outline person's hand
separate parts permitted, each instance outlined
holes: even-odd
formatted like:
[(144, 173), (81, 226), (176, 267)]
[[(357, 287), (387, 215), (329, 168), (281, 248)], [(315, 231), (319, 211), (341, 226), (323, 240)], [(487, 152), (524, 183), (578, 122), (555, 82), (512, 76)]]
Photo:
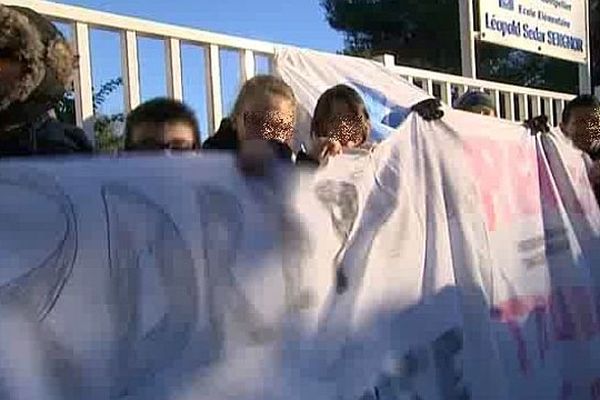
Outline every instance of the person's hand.
[(335, 140), (325, 137), (317, 137), (314, 142), (310, 154), (311, 158), (318, 161), (320, 164), (324, 164), (328, 161), (329, 157), (334, 157), (343, 153), (343, 146), (339, 141)]
[(435, 98), (431, 98), (420, 102), (416, 104), (411, 107), (411, 111), (416, 113), (426, 121), (431, 121), (440, 120), (444, 116), (444, 112), (441, 108), (442, 105), (439, 99)]
[(550, 131), (550, 127), (548, 124), (548, 117), (544, 115), (541, 115), (527, 120), (522, 124), (530, 130), (532, 135), (536, 135), (538, 133), (547, 133)]

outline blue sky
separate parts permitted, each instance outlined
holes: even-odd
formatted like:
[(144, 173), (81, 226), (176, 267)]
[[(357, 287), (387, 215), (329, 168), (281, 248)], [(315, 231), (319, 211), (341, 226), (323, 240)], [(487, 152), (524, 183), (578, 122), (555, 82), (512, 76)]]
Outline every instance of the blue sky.
[[(168, 23), (187, 26), (204, 30), (333, 52), (343, 48), (343, 36), (329, 27), (318, 0), (57, 0), (62, 3)], [(206, 132), (206, 114), (203, 55), (203, 49), (187, 45), (182, 48), (185, 101), (193, 107), (198, 114), (203, 132)], [(140, 68), (142, 100), (166, 94), (166, 86), (162, 44), (159, 40), (142, 38), (138, 41), (141, 64)], [(119, 55), (119, 39), (117, 34), (94, 29), (91, 33), (93, 79), (95, 87), (110, 79), (121, 76)], [(239, 87), (237, 54), (230, 51), (221, 51), (224, 112), (231, 104)], [(116, 112), (122, 109), (122, 91), (114, 93), (104, 107), (103, 112)], [(259, 70), (265, 73), (268, 60), (262, 59), (257, 61)], [(69, 28), (61, 26), (67, 35)]]

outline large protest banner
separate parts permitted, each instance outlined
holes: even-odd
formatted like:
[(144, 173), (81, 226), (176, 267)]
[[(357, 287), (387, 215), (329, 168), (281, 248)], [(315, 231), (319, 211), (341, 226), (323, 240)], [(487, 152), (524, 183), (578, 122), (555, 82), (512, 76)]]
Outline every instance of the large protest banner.
[(373, 62), (287, 49), (277, 56), (277, 70), (298, 94), (300, 106), (309, 111), (321, 91), (334, 84), (352, 82), (368, 99), (370, 109), (381, 112), (374, 127), (389, 136), (371, 152), (345, 155), (318, 172), (302, 174), (283, 165), (263, 179), (241, 177), (229, 155), (167, 156), (55, 160), (6, 160), (0, 162), (0, 398), (31, 399), (372, 399), (595, 399), (600, 397), (600, 315), (599, 276), (600, 212), (589, 185), (582, 156), (558, 132), (536, 137), (514, 123), (448, 110), (442, 122), (427, 123), (405, 111), (425, 95)]

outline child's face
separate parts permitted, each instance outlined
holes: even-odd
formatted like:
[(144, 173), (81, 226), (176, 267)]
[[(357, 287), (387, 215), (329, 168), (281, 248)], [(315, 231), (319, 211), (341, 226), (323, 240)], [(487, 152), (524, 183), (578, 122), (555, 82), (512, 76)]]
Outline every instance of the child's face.
[(21, 80), (23, 73), (23, 68), (22, 64), (18, 61), (8, 58), (4, 58), (0, 57), (0, 98), (7, 96), (10, 92), (15, 83)]
[(276, 95), (270, 95), (249, 100), (244, 106), (242, 110), (241, 120), (238, 123), (237, 129), (240, 140), (257, 139), (275, 140), (280, 142), (287, 143), (292, 139), (294, 134), (295, 114), (295, 108), (292, 102), (288, 99), (282, 96)]
[(189, 123), (183, 122), (172, 122), (163, 124), (155, 123), (139, 123), (131, 129), (131, 150), (140, 151), (174, 150), (185, 151), (195, 150), (196, 134), (193, 128)]
[(569, 119), (566, 124), (561, 124), (561, 127), (564, 133), (573, 140), (574, 144), (583, 151), (589, 151), (591, 148), (594, 142), (600, 140), (600, 109), (596, 109), (591, 107), (581, 107), (579, 108), (574, 108)]
[(342, 147), (349, 148), (359, 147), (365, 140), (365, 132), (368, 128), (365, 121), (350, 108), (349, 105), (342, 101), (334, 101), (332, 104), (330, 114), (326, 121), (322, 125), (323, 132), (316, 132), (317, 136), (330, 138), (330, 140), (338, 142)]

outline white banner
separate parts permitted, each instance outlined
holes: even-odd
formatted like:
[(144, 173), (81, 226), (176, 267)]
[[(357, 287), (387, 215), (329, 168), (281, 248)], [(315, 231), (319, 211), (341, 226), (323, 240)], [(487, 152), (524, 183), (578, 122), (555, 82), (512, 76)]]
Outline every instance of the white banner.
[(481, 40), (505, 46), (575, 62), (582, 63), (587, 63), (587, 51), (589, 43), (588, 34), (587, 0), (479, 0), (479, 18), (481, 34)]
[[(14, 399), (257, 399), (428, 399), (600, 399), (600, 211), (591, 191), (581, 154), (557, 134), (532, 137), (520, 125), (448, 109), (443, 122), (426, 123), (413, 114), (371, 153), (341, 156), (313, 176), (282, 166), (263, 179), (241, 177), (231, 157), (218, 155), (0, 161), (0, 397)], [(301, 85), (293, 76), (310, 75), (316, 60), (341, 81), (318, 81), (323, 86), (363, 77), (361, 69), (350, 70), (345, 59), (297, 52), (277, 67), (295, 89)], [(368, 63), (373, 88), (383, 88), (388, 75), (384, 68)], [(383, 94), (402, 100), (402, 87), (393, 83)]]

